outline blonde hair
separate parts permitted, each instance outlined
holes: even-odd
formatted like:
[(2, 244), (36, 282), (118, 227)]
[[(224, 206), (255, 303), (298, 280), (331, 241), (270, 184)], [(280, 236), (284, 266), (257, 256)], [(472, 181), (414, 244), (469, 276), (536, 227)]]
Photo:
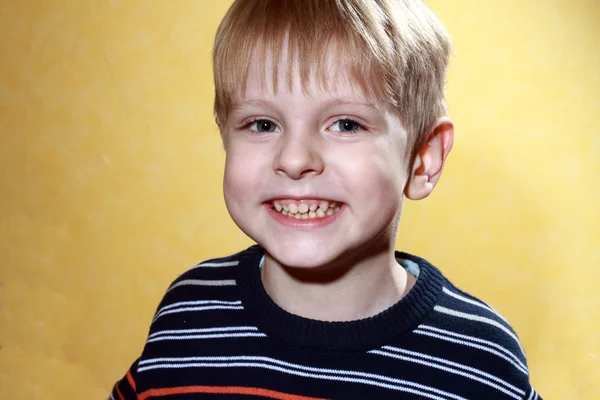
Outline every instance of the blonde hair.
[(260, 60), (269, 58), (273, 64), (273, 87), (276, 92), (278, 87), (278, 65), (283, 49), (287, 47), (287, 82), (292, 86), (294, 70), (298, 71), (302, 87), (306, 90), (310, 77), (315, 76), (320, 87), (328, 88), (326, 55), (333, 51), (336, 59), (352, 81), (357, 83), (364, 92), (378, 100), (390, 102), (397, 108), (409, 133), (409, 144), (414, 149), (421, 146), (427, 139), (428, 129), (435, 120), (447, 112), (444, 97), (445, 78), (450, 50), (450, 40), (446, 31), (434, 14), (419, 0), (236, 0), (226, 14), (217, 31), (213, 53), (213, 66), (216, 92), (214, 106), (215, 117), (223, 135), (228, 114), (235, 97), (244, 92), (250, 63), (253, 56)]

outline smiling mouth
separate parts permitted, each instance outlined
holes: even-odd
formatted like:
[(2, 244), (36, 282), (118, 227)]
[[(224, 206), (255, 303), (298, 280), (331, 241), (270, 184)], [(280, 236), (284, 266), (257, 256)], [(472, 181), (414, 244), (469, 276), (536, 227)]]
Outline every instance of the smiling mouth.
[(278, 200), (270, 203), (272, 210), (290, 218), (301, 219), (316, 219), (325, 218), (333, 215), (341, 209), (341, 204), (333, 201), (317, 200)]

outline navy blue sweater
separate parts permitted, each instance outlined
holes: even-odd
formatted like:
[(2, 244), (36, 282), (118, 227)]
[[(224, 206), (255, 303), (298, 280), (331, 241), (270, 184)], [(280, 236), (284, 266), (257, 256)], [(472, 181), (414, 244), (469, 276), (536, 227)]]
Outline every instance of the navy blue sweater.
[(289, 313), (277, 306), (267, 294), (261, 283), (259, 265), (264, 252), (259, 246), (253, 246), (235, 255), (200, 263), (183, 274), (171, 285), (158, 308), (143, 352), (113, 389), (110, 399), (160, 399), (187, 400), (207, 397), (239, 399), (261, 398), (282, 399), (523, 399), (541, 399), (530, 384), (525, 355), (517, 336), (506, 320), (488, 305), (456, 288), (434, 267), (425, 260), (408, 254), (396, 252), (397, 261), (418, 277), (413, 288), (402, 300), (374, 317), (350, 322), (326, 322), (307, 319)]

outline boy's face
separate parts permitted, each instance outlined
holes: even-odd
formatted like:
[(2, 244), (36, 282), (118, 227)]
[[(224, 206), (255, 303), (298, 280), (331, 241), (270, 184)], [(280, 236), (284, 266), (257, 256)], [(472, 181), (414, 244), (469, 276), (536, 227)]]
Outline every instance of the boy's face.
[[(264, 79), (259, 68), (250, 68), (245, 96), (237, 98), (224, 128), (226, 137), (226, 162), (224, 180), (224, 191), (227, 208), (236, 224), (278, 262), (289, 267), (318, 267), (346, 262), (348, 255), (357, 254), (367, 255), (393, 249), (403, 202), (403, 190), (408, 178), (408, 163), (410, 156), (407, 146), (407, 133), (398, 115), (389, 104), (372, 102), (357, 86), (351, 85), (345, 77), (328, 76), (330, 91), (323, 91), (316, 82), (311, 82), (305, 95), (297, 78), (290, 91), (284, 83), (275, 94), (270, 79)], [(287, 82), (282, 74), (278, 82)], [(266, 76), (272, 73), (267, 67)]]

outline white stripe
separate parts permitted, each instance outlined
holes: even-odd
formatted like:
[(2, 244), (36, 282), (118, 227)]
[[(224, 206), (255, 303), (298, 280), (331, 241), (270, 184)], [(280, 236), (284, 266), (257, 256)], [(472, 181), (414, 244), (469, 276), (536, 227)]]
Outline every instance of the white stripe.
[(110, 400), (115, 400), (111, 392), (110, 396)]
[[(503, 352), (514, 361), (507, 360), (517, 364), (522, 371), (527, 374), (528, 370), (518, 357), (511, 352), (509, 350), (498, 344), (490, 341), (475, 337), (461, 334), (427, 325), (420, 325), (413, 333), (426, 334), (428, 333), (419, 331), (422, 329), (438, 333), (440, 335), (427, 335), (438, 338), (446, 339), (443, 335), (451, 336), (473, 342), (481, 343), (491, 347), (493, 347)], [(469, 346), (470, 344), (460, 340), (453, 340), (447, 339), (450, 341), (456, 343), (464, 344)], [(484, 346), (473, 345), (472, 347), (478, 348), (484, 350), (488, 349)], [(498, 354), (490, 349), (494, 354)], [(503, 358), (507, 358), (503, 356)]]
[(236, 286), (236, 281), (231, 279), (227, 280), (204, 280), (190, 279), (188, 280), (183, 280), (176, 283), (170, 287), (167, 291), (167, 293), (172, 290), (178, 287), (183, 286)]
[(239, 259), (238, 261), (216, 262), (206, 262), (200, 263), (192, 267), (187, 270), (188, 271), (198, 268), (203, 268), (228, 267), (235, 266), (239, 265)]
[(241, 301), (231, 301), (209, 300), (201, 300), (199, 301), (186, 301), (174, 303), (163, 307), (158, 311), (155, 317), (152, 322), (154, 323), (165, 311), (171, 309), (188, 305), (206, 305), (211, 304), (209, 305), (215, 304), (222, 305), (239, 306), (242, 304)]
[(464, 345), (482, 350), (496, 355), (504, 359), (513, 365), (513, 366), (526, 375), (527, 375), (527, 371), (525, 370), (518, 364), (503, 354), (491, 349), (484, 346), (468, 342), (443, 336), (435, 333), (424, 331), (416, 330), (412, 332), (414, 333), (424, 335), (455, 343)]
[(183, 308), (168, 310), (162, 313), (156, 317), (153, 321), (154, 322), (159, 318), (165, 315), (183, 312), (194, 311), (217, 310), (215, 309), (236, 310), (244, 310), (243, 306), (223, 306), (216, 305), (212, 306), (188, 307)]
[(147, 343), (151, 343), (160, 341), (171, 340), (180, 340), (203, 339), (231, 338), (236, 337), (267, 337), (267, 335), (263, 333), (258, 333), (243, 332), (239, 333), (212, 334), (198, 335), (172, 336), (160, 336), (147, 340)]
[[(434, 399), (439, 399), (446, 400), (447, 397), (458, 400), (467, 400), (462, 397), (445, 391), (409, 381), (402, 380), (379, 375), (354, 371), (327, 369), (309, 367), (285, 362), (267, 357), (235, 356), (233, 357), (198, 357), (176, 358), (164, 358), (145, 360), (141, 361), (140, 364), (149, 364), (159, 362), (180, 362), (175, 364), (156, 364), (140, 368), (140, 372), (152, 369), (165, 368), (210, 367), (254, 367), (270, 369), (294, 375), (329, 380), (360, 383), (408, 392)], [(266, 363), (252, 362), (231, 362), (209, 363), (181, 363), (185, 361), (241, 361), (263, 361)], [(323, 373), (328, 375), (318, 375), (280, 367), (267, 364), (268, 362), (310, 372)], [(372, 380), (351, 378), (341, 375), (346, 375), (355, 376), (363, 378), (370, 378), (405, 386), (396, 386)], [(421, 389), (441, 395), (446, 396), (446, 398), (439, 397), (432, 394), (418, 391), (414, 389)], [(406, 386), (416, 388), (411, 389)]]
[(510, 330), (503, 325), (498, 322), (488, 318), (476, 315), (466, 313), (458, 311), (444, 307), (436, 305), (433, 309), (442, 313), (474, 321), (485, 323), (496, 327), (502, 330), (510, 336), (517, 344), (524, 357), (524, 352), (518, 339)]
[(535, 392), (533, 389), (534, 388), (531, 388), (531, 392), (528, 398), (526, 399), (528, 400), (532, 400), (533, 396)]
[(159, 310), (159, 312), (169, 309), (181, 306), (193, 305), (210, 304), (233, 305), (239, 305), (243, 302), (239, 301), (233, 301), (211, 300), (200, 300), (198, 301), (185, 301), (173, 303), (164, 307)]
[(222, 327), (206, 328), (190, 329), (172, 330), (168, 330), (158, 331), (149, 335), (148, 339), (149, 338), (162, 335), (178, 334), (199, 333), (223, 332), (234, 331), (258, 331), (258, 328), (253, 326), (233, 326), (231, 327)]
[(488, 305), (484, 303), (478, 302), (458, 294), (451, 291), (445, 287), (443, 287), (443, 291), (450, 296), (462, 301), (482, 308), (492, 313), (501, 319), (505, 322), (510, 325), (506, 319), (499, 313), (494, 309)]
[(521, 400), (520, 396), (516, 395), (502, 387), (482, 378), (454, 369), (442, 366), (442, 365), (427, 362), (422, 360), (414, 359), (396, 354), (392, 353), (389, 353), (377, 350), (373, 350), (368, 353), (376, 354), (380, 355), (412, 362), (419, 364), (428, 366), (452, 373), (468, 378), (478, 381), (486, 385), (494, 388), (518, 400)]
[(533, 400), (537, 400), (538, 399), (538, 395), (536, 391), (535, 394), (535, 396)]
[(382, 349), (383, 349), (397, 353), (400, 353), (444, 364), (480, 375), (497, 382), (524, 396), (526, 393), (524, 390), (520, 389), (501, 379), (491, 374), (473, 367), (462, 364), (455, 362), (439, 357), (432, 356), (427, 354), (407, 350), (390, 346), (383, 346)]

